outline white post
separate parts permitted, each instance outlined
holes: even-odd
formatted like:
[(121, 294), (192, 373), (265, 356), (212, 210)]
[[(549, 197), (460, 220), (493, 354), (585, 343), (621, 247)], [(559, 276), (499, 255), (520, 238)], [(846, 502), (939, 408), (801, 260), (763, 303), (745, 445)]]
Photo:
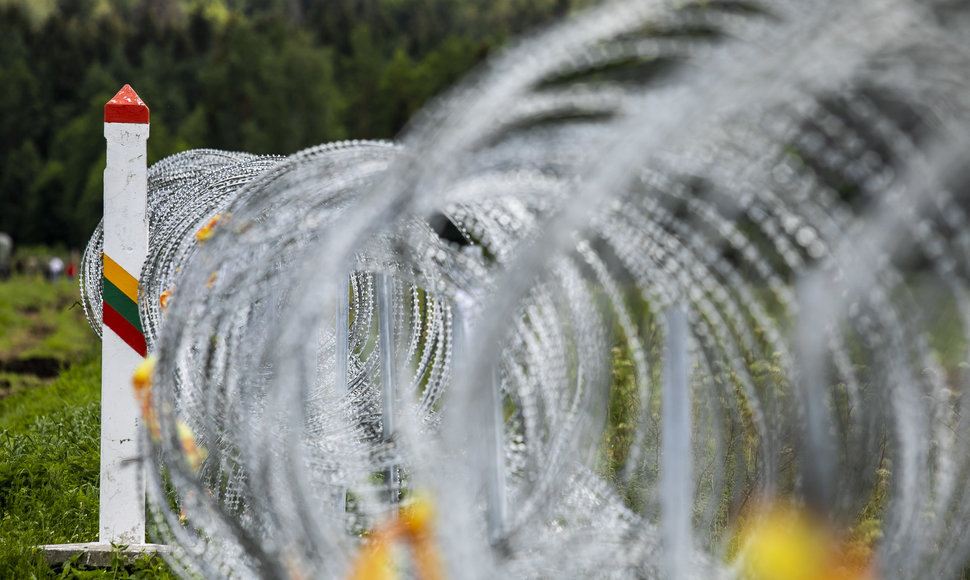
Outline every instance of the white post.
[(149, 109), (130, 86), (126, 85), (104, 106), (104, 134), (107, 141), (106, 169), (104, 173), (103, 314), (100, 502), (99, 535), (100, 542), (122, 544), (143, 544), (145, 540), (145, 482), (139, 442), (141, 417), (131, 382), (135, 369), (146, 354), (146, 346), (138, 314), (138, 282), (148, 246), (147, 199), (147, 141), (149, 134)]
[[(484, 418), (482, 436), (478, 442), (483, 459), (481, 477), (485, 487), (486, 507), (486, 522), (489, 541), (495, 546), (505, 538), (505, 523), (508, 518), (508, 505), (505, 464), (504, 427), (504, 412), (499, 369), (497, 365), (492, 371), (491, 382), (486, 386), (483, 412)], [(474, 319), (479, 309), (473, 296), (459, 288), (455, 293), (452, 311), (452, 329), (454, 368), (458, 369), (464, 364), (472, 349), (471, 338)]]
[(350, 303), (349, 294), (351, 286), (348, 275), (339, 280), (337, 286), (336, 317), (335, 348), (335, 392), (338, 397), (343, 397), (349, 392), (348, 375), (349, 335), (349, 313)]
[[(395, 412), (397, 372), (396, 355), (393, 332), (394, 328), (393, 280), (389, 274), (381, 273), (375, 275), (378, 322), (378, 332), (383, 406), (382, 411), (382, 437), (385, 442), (393, 439), (395, 431)], [(400, 499), (400, 480), (397, 465), (390, 465), (385, 474), (385, 483), (387, 486), (389, 503), (397, 503)]]
[(803, 494), (810, 508), (822, 510), (832, 507), (835, 489), (832, 484), (836, 476), (838, 449), (833, 438), (834, 429), (829, 420), (830, 416), (827, 390), (828, 378), (827, 340), (829, 321), (832, 315), (831, 301), (826, 290), (826, 279), (816, 270), (800, 276), (796, 282), (796, 293), (799, 309), (795, 342), (799, 366), (795, 389), (802, 416), (801, 445), (799, 452)]
[(666, 316), (666, 332), (662, 387), (662, 435), (661, 446), (662, 460), (660, 488), (663, 538), (664, 544), (663, 577), (673, 580), (682, 580), (692, 576), (690, 563), (692, 547), (691, 512), (693, 500), (691, 446), (690, 356), (688, 346), (688, 324), (686, 307), (679, 305), (667, 307)]
[[(341, 277), (337, 283), (335, 345), (335, 373), (334, 382), (335, 397), (338, 401), (346, 398), (349, 392), (348, 364), (349, 350), (349, 318), (350, 300), (349, 295), (351, 286), (349, 278), (353, 273)], [(336, 512), (341, 513), (346, 510), (346, 488), (342, 487), (337, 490), (335, 500)]]

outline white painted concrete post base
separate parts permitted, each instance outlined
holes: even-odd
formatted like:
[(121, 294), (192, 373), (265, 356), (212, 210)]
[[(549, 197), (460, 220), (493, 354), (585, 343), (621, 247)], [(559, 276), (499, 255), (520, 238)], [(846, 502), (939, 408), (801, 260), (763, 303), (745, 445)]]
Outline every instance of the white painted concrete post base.
[(43, 551), (48, 565), (53, 566), (61, 565), (80, 555), (77, 561), (78, 564), (90, 567), (105, 568), (112, 566), (115, 552), (125, 564), (130, 564), (139, 557), (156, 555), (172, 551), (170, 546), (156, 544), (133, 544), (122, 547), (109, 543), (93, 542), (89, 543), (59, 544), (38, 546), (35, 548)]

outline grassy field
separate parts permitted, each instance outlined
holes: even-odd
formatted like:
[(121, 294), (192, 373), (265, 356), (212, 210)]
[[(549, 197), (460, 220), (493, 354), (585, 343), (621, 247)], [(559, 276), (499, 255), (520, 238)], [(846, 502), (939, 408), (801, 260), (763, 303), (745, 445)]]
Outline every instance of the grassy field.
[[(100, 342), (85, 320), (75, 283), (64, 280), (54, 285), (40, 278), (19, 277), (0, 283), (0, 580), (28, 578), (175, 578), (159, 558), (142, 558), (127, 566), (117, 557), (110, 569), (86, 569), (73, 563), (55, 569), (47, 565), (35, 545), (93, 541), (97, 540), (100, 412)], [(627, 417), (636, 411), (630, 354), (619, 346), (614, 352), (614, 387), (609, 403), (609, 424), (601, 453), (603, 475), (613, 476), (621, 467), (632, 442)], [(885, 483), (881, 485), (853, 528), (848, 545), (868, 558), (869, 550), (878, 539), (885, 502)], [(944, 322), (956, 317), (941, 315), (941, 322), (934, 324), (934, 336), (953, 337)], [(638, 489), (620, 489), (631, 502), (640, 495)], [(762, 371), (752, 368), (754, 378), (772, 370)], [(954, 338), (943, 342), (961, 344)], [(970, 578), (969, 567), (962, 578)]]
[(97, 540), (100, 412), (100, 341), (87, 324), (79, 304), (76, 285), (65, 280), (53, 285), (39, 278), (18, 278), (0, 283), (0, 395), (0, 579), (41, 578), (173, 578), (160, 559), (143, 558), (126, 567), (117, 557), (111, 569), (93, 570), (70, 564), (52, 570), (32, 545), (92, 541)]
[(54, 285), (38, 277), (20, 276), (0, 283), (0, 400), (22, 389), (49, 384), (64, 368), (81, 360), (88, 359), (98, 351), (100, 343), (86, 321), (75, 282), (64, 279)]

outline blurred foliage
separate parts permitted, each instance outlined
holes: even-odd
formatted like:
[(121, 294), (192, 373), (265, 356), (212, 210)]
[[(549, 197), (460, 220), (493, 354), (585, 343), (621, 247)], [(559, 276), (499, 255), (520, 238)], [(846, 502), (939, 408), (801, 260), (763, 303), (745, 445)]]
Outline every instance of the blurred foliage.
[(195, 0), (0, 0), (0, 164), (0, 230), (10, 233), (18, 244), (60, 244), (81, 247), (101, 217), (104, 158), (102, 106), (124, 83), (131, 84), (150, 106), (152, 119), (148, 162), (188, 148), (207, 147), (284, 155), (312, 145), (345, 138), (392, 138), (428, 99), (448, 87), (504, 39), (578, 7), (590, 0)]

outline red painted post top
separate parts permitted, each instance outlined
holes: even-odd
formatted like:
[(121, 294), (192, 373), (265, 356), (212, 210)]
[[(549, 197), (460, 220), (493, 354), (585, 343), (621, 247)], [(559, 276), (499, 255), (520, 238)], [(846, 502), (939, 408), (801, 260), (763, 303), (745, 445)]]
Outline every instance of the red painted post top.
[(149, 109), (133, 89), (127, 83), (112, 99), (107, 102), (104, 108), (104, 123), (130, 123), (149, 124)]

